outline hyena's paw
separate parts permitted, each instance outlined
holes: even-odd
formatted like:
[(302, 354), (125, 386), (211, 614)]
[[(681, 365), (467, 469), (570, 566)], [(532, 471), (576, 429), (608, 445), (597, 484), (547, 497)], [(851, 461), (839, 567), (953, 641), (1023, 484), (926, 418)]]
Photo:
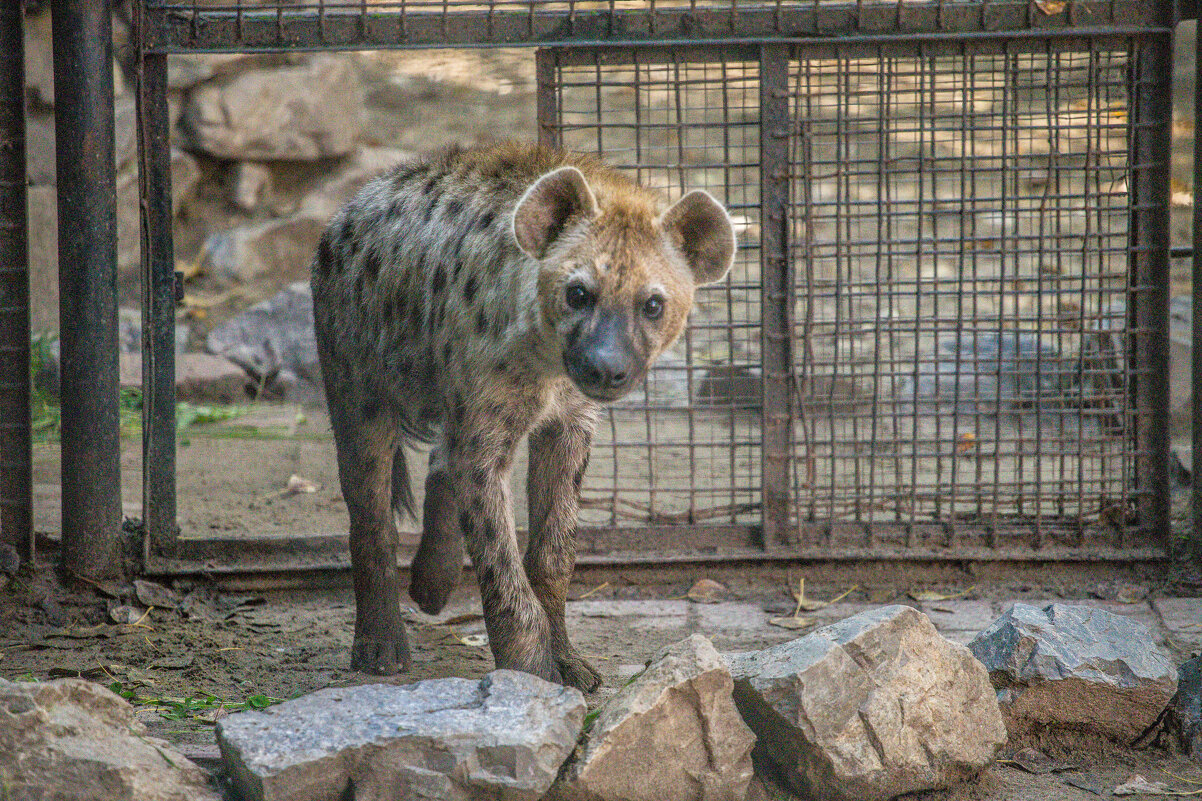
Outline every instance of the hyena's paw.
[(560, 674), (562, 678), (561, 683), (587, 693), (591, 693), (600, 687), (602, 679), (598, 671), (573, 648), (567, 652), (556, 656), (555, 660)]
[(355, 635), (352, 652), (352, 669), (378, 675), (390, 675), (407, 670), (410, 664), (410, 651), (403, 625), (398, 622), (389, 631), (367, 635)]
[(444, 541), (437, 546), (428, 547), (424, 538), (411, 564), (409, 594), (423, 612), (433, 616), (443, 609), (455, 587), (459, 584), (463, 572), (464, 548), (461, 538), (451, 544)]

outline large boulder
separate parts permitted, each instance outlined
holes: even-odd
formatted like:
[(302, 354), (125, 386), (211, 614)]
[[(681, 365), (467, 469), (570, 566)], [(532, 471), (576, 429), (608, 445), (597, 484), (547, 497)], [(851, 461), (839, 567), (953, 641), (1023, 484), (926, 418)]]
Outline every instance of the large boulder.
[(274, 281), (307, 279), (313, 255), (329, 219), (302, 211), (293, 216), (245, 225), (212, 234), (205, 241), (202, 248), (202, 267), (207, 274), (225, 284), (248, 283), (269, 279)]
[(577, 758), (565, 770), (551, 797), (565, 801), (740, 801), (746, 797), (753, 774), (751, 751), (756, 739), (740, 717), (732, 699), (733, 681), (722, 659), (706, 637), (696, 634), (659, 652), (647, 668), (601, 707)]
[(456, 678), (428, 680), (405, 686), (379, 685), (326, 689), (264, 710), (233, 715), (218, 721), (217, 738), (228, 773), (245, 801), (331, 801), (351, 797), (381, 801), (402, 801), (410, 799), (534, 801), (546, 793), (577, 740), (586, 708), (582, 693), (517, 671), (497, 670), (478, 681)]
[(1160, 716), (1177, 689), (1177, 671), (1170, 656), (1156, 644), (1154, 636), (1144, 624), (1124, 616), (1086, 606), (1053, 603), (1041, 608), (1018, 602), (968, 645), (988, 670), (1011, 735), (1019, 736), (1036, 729), (1071, 729), (1127, 742), (1136, 739)]
[(938, 788), (975, 775), (990, 763), (1006, 740), (1006, 730), (986, 672), (965, 647), (944, 639), (925, 615), (908, 606), (888, 606), (862, 613), (817, 630), (804, 637), (761, 651), (725, 655), (735, 680), (734, 699), (745, 720), (758, 737), (757, 755), (774, 763), (791, 787), (805, 798), (841, 801), (882, 801), (903, 793)]
[(352, 151), (364, 124), (364, 108), (362, 92), (350, 59), (334, 56), (317, 56), (307, 64), (270, 69), (252, 69), (195, 86), (180, 124), (191, 147), (224, 159), (264, 161), (310, 161), (346, 155)]
[(7, 799), (104, 799), (108, 801), (218, 801), (220, 795), (211, 788), (204, 771), (162, 740), (146, 736), (143, 724), (136, 720), (131, 705), (99, 684), (79, 679), (65, 679), (42, 683), (15, 683), (0, 679), (0, 795)]
[(308, 282), (295, 282), (269, 299), (256, 304), (213, 330), (205, 341), (207, 349), (241, 366), (261, 385), (267, 394), (299, 402), (319, 402), (324, 398), (314, 330), (313, 306), (311, 291)]

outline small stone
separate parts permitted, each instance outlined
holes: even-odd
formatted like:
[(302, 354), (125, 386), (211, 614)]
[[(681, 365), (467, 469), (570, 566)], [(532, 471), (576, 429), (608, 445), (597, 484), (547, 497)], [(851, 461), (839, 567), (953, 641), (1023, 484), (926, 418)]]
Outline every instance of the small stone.
[[(255, 391), (255, 386), (242, 368), (231, 360), (211, 354), (190, 352), (176, 355), (176, 399), (197, 403), (221, 403), (225, 404), (245, 402)], [(142, 366), (141, 355), (137, 353), (121, 353), (120, 358), (120, 382), (122, 387), (142, 387)]]
[(657, 653), (646, 669), (602, 706), (576, 761), (570, 764), (550, 797), (567, 801), (720, 801), (743, 801), (753, 775), (751, 751), (756, 739), (740, 717), (731, 697), (733, 682), (723, 660), (706, 637), (696, 634)]
[(69, 678), (50, 682), (16, 683), (0, 679), (0, 778), (7, 799), (104, 799), (110, 801), (217, 801), (221, 796), (209, 787), (205, 773), (166, 742), (145, 735), (145, 726), (135, 719), (134, 709), (124, 700), (100, 685), (86, 680)]
[(1006, 739), (1005, 727), (985, 670), (964, 647), (942, 638), (927, 617), (909, 606), (885, 606), (824, 627), (804, 637), (765, 650), (725, 655), (735, 681), (734, 699), (745, 720), (758, 737), (757, 756), (773, 762), (797, 794), (835, 801), (883, 801), (903, 793), (944, 787), (976, 774), (990, 763)]
[(240, 162), (235, 169), (233, 178), (232, 197), (234, 204), (245, 211), (252, 212), (262, 204), (271, 191), (272, 183), (272, 177), (270, 169), (264, 164), (253, 162)]
[(217, 738), (226, 768), (240, 796), (248, 801), (313, 801), (354, 797), (385, 801), (412, 799), (534, 801), (545, 794), (577, 740), (585, 711), (582, 693), (517, 671), (497, 670), (478, 681), (456, 678), (428, 680), (404, 686), (378, 685), (326, 689), (261, 711), (238, 713), (217, 721)]
[(1128, 742), (1138, 738), (1162, 713), (1177, 688), (1177, 672), (1170, 657), (1156, 643), (1150, 630), (1139, 621), (1088, 606), (1053, 603), (1041, 608), (1019, 602), (968, 645), (974, 654), (987, 668), (1012, 737), (1042, 728), (1078, 730)]

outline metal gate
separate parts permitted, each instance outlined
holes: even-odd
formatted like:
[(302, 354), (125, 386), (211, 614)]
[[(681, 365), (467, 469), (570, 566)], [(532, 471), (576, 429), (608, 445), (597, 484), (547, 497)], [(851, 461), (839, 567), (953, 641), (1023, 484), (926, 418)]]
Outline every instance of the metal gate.
[(491, 46), (537, 47), (539, 137), (549, 143), (597, 153), (671, 195), (705, 187), (729, 205), (740, 234), (740, 255), (729, 281), (701, 290), (688, 334), (652, 371), (644, 392), (608, 411), (599, 432), (581, 509), (581, 560), (631, 559), (650, 552), (690, 558), (825, 559), (1122, 559), (1163, 557), (1169, 521), (1167, 394), (1168, 183), (1173, 6), (1151, 0), (918, 0), (907, 2), (744, 0), (373, 0), (262, 3), (239, 0), (143, 0), (133, 3), (143, 224), (146, 567), (155, 572), (345, 568), (345, 537), (316, 535), (287, 542), (201, 539), (177, 531), (174, 474), (173, 268), (166, 60), (171, 53)]

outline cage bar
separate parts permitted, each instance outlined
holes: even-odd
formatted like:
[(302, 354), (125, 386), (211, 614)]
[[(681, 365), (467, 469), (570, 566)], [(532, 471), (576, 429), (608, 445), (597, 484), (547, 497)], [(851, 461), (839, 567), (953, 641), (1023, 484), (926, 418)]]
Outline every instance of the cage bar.
[(19, 3), (9, 3), (0, 8), (0, 144), (0, 232), (0, 542), (15, 549), (22, 561), (29, 562), (33, 557), (32, 486), (29, 283), (27, 242), (24, 57), (22, 8)]
[(111, 3), (106, 0), (55, 0), (52, 5), (55, 99), (56, 159), (58, 200), (62, 433), (62, 541), (64, 566), (70, 573), (97, 578), (120, 576), (123, 570), (120, 538), (122, 521), (119, 438), (116, 261), (116, 230)]

